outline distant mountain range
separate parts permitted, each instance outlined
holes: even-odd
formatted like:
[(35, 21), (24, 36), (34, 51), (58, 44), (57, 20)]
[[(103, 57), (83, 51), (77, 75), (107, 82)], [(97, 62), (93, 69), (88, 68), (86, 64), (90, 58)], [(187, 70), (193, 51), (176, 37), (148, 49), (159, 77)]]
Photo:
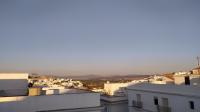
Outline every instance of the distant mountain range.
[(105, 76), (91, 75), (86, 75), (84, 76), (70, 76), (70, 78), (80, 80), (129, 80), (140, 79), (149, 77), (151, 75), (115, 75)]
[(57, 78), (55, 77), (60, 78), (70, 78), (74, 80), (133, 80), (146, 78), (150, 76), (152, 75), (143, 75), (137, 74), (121, 75), (106, 75), (108, 76), (102, 75), (87, 75), (71, 76), (61, 76), (49, 75), (45, 75), (33, 74), (29, 77), (40, 78)]

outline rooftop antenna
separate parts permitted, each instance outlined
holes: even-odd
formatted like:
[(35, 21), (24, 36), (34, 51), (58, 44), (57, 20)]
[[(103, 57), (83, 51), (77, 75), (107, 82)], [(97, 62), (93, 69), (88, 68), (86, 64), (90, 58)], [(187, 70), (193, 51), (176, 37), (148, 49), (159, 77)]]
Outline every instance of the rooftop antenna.
[(199, 60), (200, 58), (197, 56), (198, 68), (199, 66)]

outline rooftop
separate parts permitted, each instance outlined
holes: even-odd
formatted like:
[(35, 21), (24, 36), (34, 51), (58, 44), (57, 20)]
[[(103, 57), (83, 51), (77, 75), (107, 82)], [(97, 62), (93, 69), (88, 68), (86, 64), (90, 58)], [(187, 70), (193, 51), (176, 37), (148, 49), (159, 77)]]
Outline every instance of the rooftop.
[(150, 92), (164, 94), (171, 94), (176, 95), (187, 96), (196, 97), (200, 98), (200, 87), (196, 86), (192, 86), (180, 85), (169, 85), (165, 84), (167, 85), (154, 84), (144, 83), (140, 83), (142, 84), (138, 84), (131, 86), (130, 86), (126, 89), (131, 90), (139, 91)]
[(0, 79), (28, 79), (28, 75), (30, 74), (26, 73), (0, 73)]
[(197, 70), (200, 69), (200, 66), (198, 66), (198, 67), (193, 69), (193, 70)]
[(111, 96), (105, 95), (101, 95), (101, 100), (105, 101), (106, 102), (114, 102), (112, 103), (116, 102), (120, 102), (127, 101), (127, 99), (128, 101), (127, 96)]
[(96, 92), (86, 90), (78, 89), (47, 89), (42, 91), (56, 91), (54, 94), (55, 96), (57, 92), (58, 96), (60, 94), (75, 94), (88, 93), (94, 93)]

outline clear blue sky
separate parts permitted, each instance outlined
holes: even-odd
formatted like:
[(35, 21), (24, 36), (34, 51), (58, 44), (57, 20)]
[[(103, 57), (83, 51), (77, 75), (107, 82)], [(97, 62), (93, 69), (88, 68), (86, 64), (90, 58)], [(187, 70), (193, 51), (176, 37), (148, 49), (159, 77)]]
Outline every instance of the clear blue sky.
[(28, 72), (77, 75), (92, 74), (141, 74), (160, 73), (184, 70), (190, 70), (196, 66), (196, 56), (200, 54), (200, 0), (112, 0), (53, 0), (0, 0), (0, 72)]

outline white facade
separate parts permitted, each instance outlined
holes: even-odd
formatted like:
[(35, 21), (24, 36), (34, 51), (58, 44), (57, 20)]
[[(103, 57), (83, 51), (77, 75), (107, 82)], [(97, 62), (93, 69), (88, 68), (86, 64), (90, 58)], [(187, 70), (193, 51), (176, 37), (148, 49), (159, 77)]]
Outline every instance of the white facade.
[(200, 110), (200, 88), (196, 86), (186, 86), (170, 85), (150, 84), (137, 84), (139, 85), (135, 85), (128, 87), (127, 91), (128, 91), (129, 108), (129, 112), (159, 112), (157, 111), (164, 112), (199, 112)]
[(52, 89), (42, 88), (42, 92), (41, 90), (42, 95), (53, 95), (64, 94), (73, 93), (86, 92), (84, 90), (74, 89)]
[(28, 83), (28, 74), (26, 73), (0, 73), (0, 96), (12, 96), (23, 95), (27, 95)]
[(101, 112), (102, 109), (103, 111), (103, 107), (100, 106), (100, 94), (98, 93), (71, 93), (67, 94), (58, 95), (32, 96), (28, 96), (8, 97), (0, 97), (0, 111), (3, 112), (39, 112), (37, 111), (44, 112), (42, 111), (61, 112)]
[(108, 96), (102, 95), (101, 98), (101, 104), (105, 107), (103, 112), (128, 112), (128, 101), (127, 96)]
[(62, 89), (42, 88), (45, 90), (40, 90), (43, 94), (44, 95), (38, 94), (38, 96), (27, 96), (28, 88), (28, 74), (21, 74), (17, 73), (9, 74), (2, 74), (4, 73), (0, 74), (0, 95), (4, 97), (0, 97), (0, 112), (45, 112), (47, 111), (56, 112), (100, 112), (104, 109), (100, 104), (100, 94), (98, 93), (93, 93), (86, 91), (74, 89)]
[[(189, 74), (186, 74), (182, 75), (174, 75), (174, 81), (176, 85), (195, 85), (193, 86), (197, 85), (200, 85), (200, 75)], [(188, 77), (188, 81), (186, 81), (187, 79)]]
[(128, 83), (105, 83), (104, 85), (104, 89), (105, 93), (112, 96), (115, 95), (124, 95), (124, 87), (126, 87), (130, 84)]
[(107, 95), (114, 96), (112, 95), (118, 96), (122, 96), (126, 95), (126, 93), (125, 88), (132, 85), (140, 83), (147, 82), (147, 80), (133, 80), (133, 81), (125, 83), (105, 83), (104, 86), (104, 90)]
[(150, 80), (149, 78), (149, 82), (153, 84), (174, 84), (174, 80), (168, 78), (164, 76), (153, 76)]
[(200, 67), (198, 67), (192, 70), (193, 75), (194, 74), (196, 74), (200, 75)]

